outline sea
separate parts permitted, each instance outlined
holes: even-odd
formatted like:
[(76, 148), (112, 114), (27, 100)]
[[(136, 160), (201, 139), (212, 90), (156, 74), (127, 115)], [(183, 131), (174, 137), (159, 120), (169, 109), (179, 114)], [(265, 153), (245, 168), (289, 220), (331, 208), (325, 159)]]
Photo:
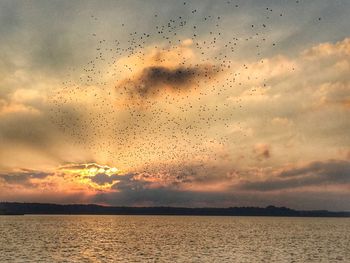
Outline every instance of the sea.
[(0, 216), (0, 262), (154, 262), (280, 262), (350, 262), (350, 218), (299, 218), (277, 217), (231, 217), (199, 216), (124, 216), (78, 215), (27, 215), (23, 216)]

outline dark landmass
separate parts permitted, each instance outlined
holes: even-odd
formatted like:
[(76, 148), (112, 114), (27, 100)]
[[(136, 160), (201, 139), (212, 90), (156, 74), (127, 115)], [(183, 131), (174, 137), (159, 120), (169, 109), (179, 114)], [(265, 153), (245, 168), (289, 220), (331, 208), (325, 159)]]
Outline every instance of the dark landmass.
[(210, 216), (277, 216), (300, 217), (350, 217), (350, 212), (333, 212), (325, 210), (301, 211), (291, 209), (284, 207), (269, 206), (265, 208), (253, 207), (241, 207), (219, 208), (194, 208), (172, 207), (119, 207), (95, 205), (91, 204), (85, 205), (78, 204), (64, 205), (54, 204), (32, 203), (0, 202), (0, 215), (19, 215), (42, 214), (49, 214), (53, 215), (57, 214), (78, 215), (187, 215)]

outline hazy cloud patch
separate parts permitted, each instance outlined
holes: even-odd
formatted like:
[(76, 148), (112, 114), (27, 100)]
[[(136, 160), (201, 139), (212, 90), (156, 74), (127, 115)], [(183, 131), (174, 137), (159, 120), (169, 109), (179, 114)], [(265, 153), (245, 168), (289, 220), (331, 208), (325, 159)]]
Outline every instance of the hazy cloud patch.
[(259, 143), (254, 146), (254, 150), (253, 150), (256, 156), (259, 160), (269, 159), (271, 156), (271, 149), (270, 145), (263, 143)]

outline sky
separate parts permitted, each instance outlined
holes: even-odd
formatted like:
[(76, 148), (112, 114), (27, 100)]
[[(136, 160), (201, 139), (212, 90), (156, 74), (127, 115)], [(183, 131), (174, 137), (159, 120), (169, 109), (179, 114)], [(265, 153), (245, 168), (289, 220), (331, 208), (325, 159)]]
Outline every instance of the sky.
[(302, 209), (350, 210), (350, 29), (348, 21), (350, 14), (350, 2), (346, 0), (278, 0), (173, 1), (167, 0), (131, 1), (17, 1), (1, 0), (0, 8), (0, 201), (67, 203), (91, 203), (107, 205), (147, 206), (217, 207), (274, 205)]

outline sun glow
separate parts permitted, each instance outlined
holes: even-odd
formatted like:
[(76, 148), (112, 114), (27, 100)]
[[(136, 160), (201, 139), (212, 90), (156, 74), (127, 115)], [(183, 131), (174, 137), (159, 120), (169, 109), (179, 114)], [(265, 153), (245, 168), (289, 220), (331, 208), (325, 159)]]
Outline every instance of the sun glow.
[[(100, 191), (112, 191), (111, 187), (119, 182), (115, 177), (119, 175), (122, 176), (122, 171), (116, 167), (112, 167), (105, 165), (101, 165), (94, 163), (88, 163), (84, 164), (70, 164), (59, 167), (59, 170), (67, 176), (71, 177), (73, 181), (81, 185), (87, 185), (90, 189)], [(99, 177), (103, 177), (104, 180), (98, 180)]]

